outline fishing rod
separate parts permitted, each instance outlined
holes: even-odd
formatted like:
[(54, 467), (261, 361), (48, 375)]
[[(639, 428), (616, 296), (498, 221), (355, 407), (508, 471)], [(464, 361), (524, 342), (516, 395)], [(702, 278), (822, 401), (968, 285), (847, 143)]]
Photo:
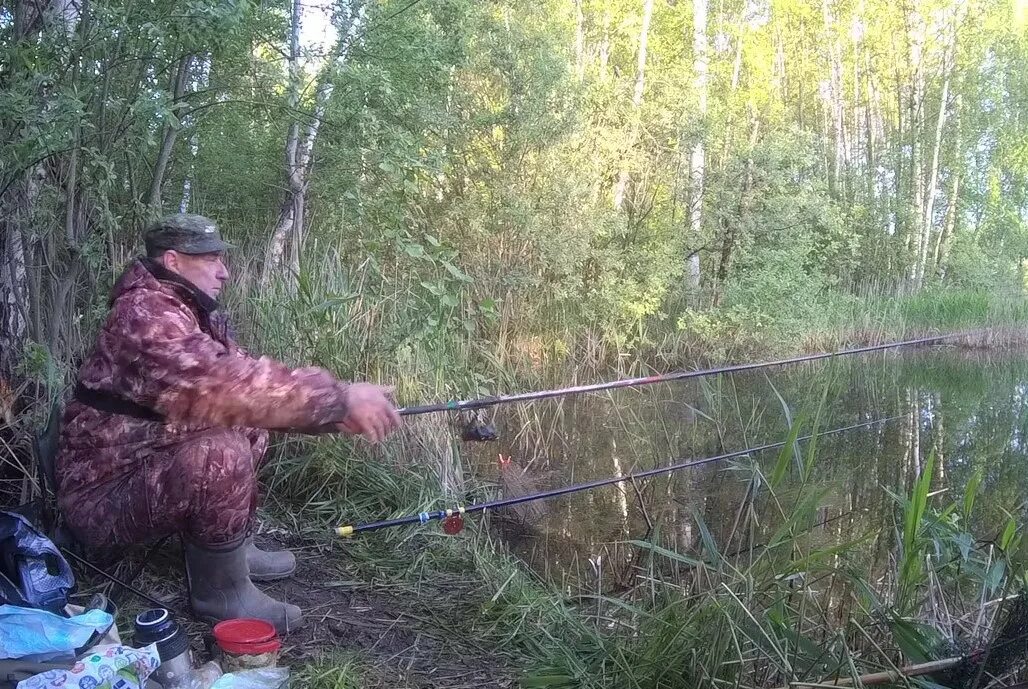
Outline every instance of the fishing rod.
[(475, 410), (503, 404), (529, 401), (608, 390), (690, 379), (725, 373), (732, 373), (819, 360), (934, 342), (977, 334), (986, 330), (979, 330), (866, 346), (857, 348), (812, 354), (771, 361), (731, 365), (700, 370), (682, 371), (546, 390), (493, 396), (404, 407), (397, 410), (401, 416), (408, 416), (441, 412)]
[[(605, 478), (535, 493), (530, 495), (496, 500), (468, 506), (458, 505), (452, 508), (423, 512), (398, 518), (362, 524), (338, 526), (334, 530), (337, 536), (349, 537), (359, 533), (418, 523), (424, 524), (434, 520), (444, 521), (444, 530), (449, 534), (458, 533), (463, 527), (463, 515), (517, 505), (528, 502), (552, 498), (624, 482), (632, 482), (641, 479), (716, 462), (749, 454), (784, 447), (788, 441), (781, 441), (696, 460), (689, 460), (628, 475)], [(904, 417), (897, 415), (800, 437), (796, 441), (804, 440), (836, 434), (884, 423)]]

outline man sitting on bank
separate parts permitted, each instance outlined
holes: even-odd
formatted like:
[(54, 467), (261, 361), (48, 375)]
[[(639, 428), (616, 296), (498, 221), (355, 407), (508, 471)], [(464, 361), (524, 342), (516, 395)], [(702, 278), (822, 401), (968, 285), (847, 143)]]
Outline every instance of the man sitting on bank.
[(384, 387), (366, 383), (343, 383), (321, 368), (292, 369), (267, 357), (252, 357), (237, 346), (217, 298), (229, 276), (223, 253), (232, 246), (223, 241), (215, 224), (203, 216), (180, 214), (160, 219), (145, 232), (146, 256), (134, 261), (118, 279), (111, 298), (111, 310), (93, 351), (80, 369), (75, 393), (64, 414), (57, 468), (59, 505), (74, 535), (88, 546), (126, 546), (178, 533), (183, 539), (191, 603), (196, 614), (211, 621), (242, 617), (266, 619), (284, 633), (301, 622), (301, 609), (266, 596), (251, 583), (286, 577), (295, 570), (295, 559), (290, 552), (264, 552), (255, 547), (250, 536), (256, 503), (256, 473), (267, 449), (269, 430), (315, 433), (345, 432), (377, 442), (396, 428), (400, 418)]

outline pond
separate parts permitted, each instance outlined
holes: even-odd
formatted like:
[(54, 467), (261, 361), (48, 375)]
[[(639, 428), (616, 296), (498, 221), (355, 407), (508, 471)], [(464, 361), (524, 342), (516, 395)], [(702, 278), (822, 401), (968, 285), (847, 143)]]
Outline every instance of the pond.
[[(788, 501), (801, 475), (799, 465), (814, 456), (807, 481), (820, 487), (814, 531), (833, 541), (871, 532), (895, 529), (899, 495), (906, 495), (932, 456), (934, 501), (961, 501), (965, 485), (976, 471), (982, 472), (974, 532), (981, 538), (996, 537), (1012, 514), (1020, 520), (1028, 490), (1028, 459), (1025, 455), (1028, 358), (1018, 351), (989, 352), (932, 346), (924, 349), (871, 354), (498, 408), (494, 418), (500, 430), (499, 442), (469, 446), (479, 476), (494, 477), (510, 493), (557, 487), (786, 440), (791, 421), (800, 423), (802, 435), (883, 420), (866, 427), (820, 436), (811, 455), (811, 440), (796, 442), (797, 456), (788, 450), (790, 470), (772, 497), (766, 486), (781, 451), (773, 449), (635, 482), (615, 485), (535, 503), (535, 507), (492, 520), (517, 554), (543, 577), (560, 584), (626, 581), (639, 550), (627, 542), (649, 538), (681, 553), (697, 552), (706, 537), (722, 553), (753, 552), (770, 533), (770, 501)], [(497, 455), (512, 458), (503, 481)]]

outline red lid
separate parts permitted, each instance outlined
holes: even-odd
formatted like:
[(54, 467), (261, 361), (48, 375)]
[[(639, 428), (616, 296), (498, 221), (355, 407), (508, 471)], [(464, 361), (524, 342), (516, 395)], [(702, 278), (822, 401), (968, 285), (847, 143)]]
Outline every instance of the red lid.
[(267, 653), (276, 652), (281, 649), (281, 643), (278, 639), (274, 639), (264, 642), (250, 642), (246, 643), (218, 642), (219, 646), (223, 652), (239, 655), (257, 655)]
[[(239, 618), (220, 622), (214, 626), (213, 632), (216, 641), (223, 650), (235, 653), (261, 653), (277, 650), (280, 646), (274, 626), (266, 621), (248, 618)], [(275, 648), (254, 651), (250, 650), (255, 646), (262, 646), (275, 643)]]

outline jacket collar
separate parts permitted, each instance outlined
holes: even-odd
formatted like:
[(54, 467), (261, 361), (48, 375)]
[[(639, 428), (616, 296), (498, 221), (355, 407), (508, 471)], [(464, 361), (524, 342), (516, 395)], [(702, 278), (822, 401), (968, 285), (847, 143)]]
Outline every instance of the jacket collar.
[(205, 315), (209, 316), (219, 309), (218, 302), (180, 275), (169, 270), (159, 263), (147, 257), (140, 257), (140, 262), (158, 281), (170, 283), (182, 289), (186, 294)]

